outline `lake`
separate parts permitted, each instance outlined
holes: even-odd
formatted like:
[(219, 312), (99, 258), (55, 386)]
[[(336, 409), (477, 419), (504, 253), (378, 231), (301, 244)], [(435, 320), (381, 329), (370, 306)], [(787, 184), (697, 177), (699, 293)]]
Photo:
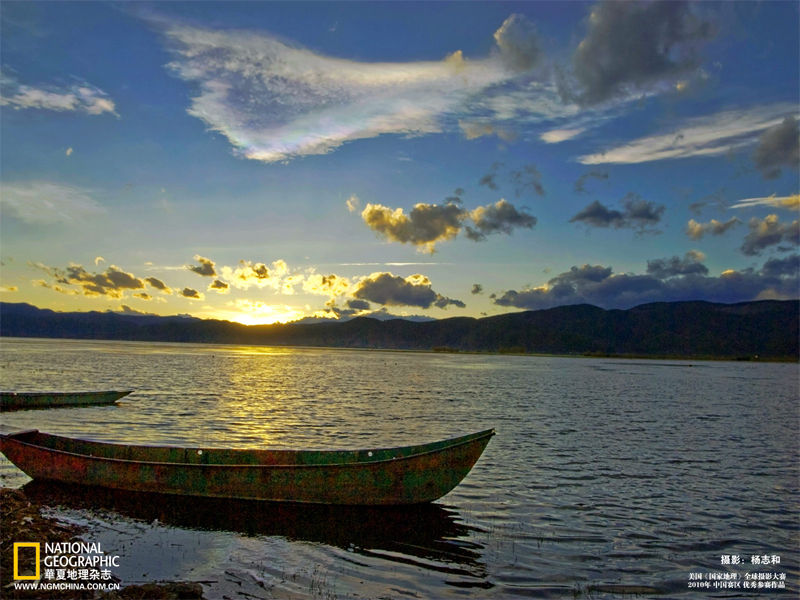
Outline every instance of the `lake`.
[(0, 415), (3, 424), (106, 441), (231, 447), (344, 448), (414, 444), (494, 427), (497, 432), (471, 473), (454, 491), (429, 506), (380, 509), (309, 507), (193, 500), (104, 492), (33, 483), (5, 459), (0, 459), (0, 484), (19, 488), (53, 507), (49, 513), (90, 528), (84, 537), (121, 558), (114, 573), (124, 584), (158, 580), (202, 581), (208, 598), (617, 598), (636, 593), (649, 597), (797, 597), (800, 578), (800, 416), (798, 364), (639, 360), (253, 347), (3, 338), (0, 342), (0, 388), (12, 390), (135, 389), (116, 406), (12, 412)]

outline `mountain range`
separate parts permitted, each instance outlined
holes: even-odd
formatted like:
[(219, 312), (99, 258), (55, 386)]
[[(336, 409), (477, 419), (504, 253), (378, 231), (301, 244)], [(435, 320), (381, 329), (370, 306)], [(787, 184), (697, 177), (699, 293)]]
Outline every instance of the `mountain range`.
[(800, 300), (767, 300), (732, 304), (724, 304), (695, 301), (645, 304), (625, 310), (608, 310), (585, 304), (513, 313), (481, 318), (458, 317), (432, 321), (384, 320), (361, 317), (344, 322), (297, 323), (248, 326), (237, 323), (180, 316), (169, 317), (108, 312), (56, 312), (22, 303), (0, 303), (0, 336), (16, 337), (94, 339), (288, 346), (305, 346), (418, 350), (597, 355), (659, 356), (694, 358), (717, 358), (797, 360), (800, 356)]

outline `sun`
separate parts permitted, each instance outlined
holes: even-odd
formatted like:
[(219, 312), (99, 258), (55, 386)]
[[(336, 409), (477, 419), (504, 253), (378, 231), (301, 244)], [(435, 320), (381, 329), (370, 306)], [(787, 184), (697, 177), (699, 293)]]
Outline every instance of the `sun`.
[(226, 304), (226, 308), (216, 310), (206, 315), (212, 318), (236, 322), (246, 325), (263, 325), (279, 323), (285, 323), (303, 318), (306, 312), (301, 308), (284, 305), (275, 305), (257, 301), (240, 299)]

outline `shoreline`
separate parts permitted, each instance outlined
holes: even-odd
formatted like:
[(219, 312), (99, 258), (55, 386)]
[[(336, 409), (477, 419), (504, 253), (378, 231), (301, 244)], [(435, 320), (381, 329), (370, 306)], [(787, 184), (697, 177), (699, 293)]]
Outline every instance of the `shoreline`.
[(631, 308), (610, 310), (587, 304), (574, 304), (545, 309), (518, 311), (483, 317), (454, 317), (421, 321), (398, 318), (382, 320), (366, 317), (316, 323), (301, 322), (267, 325), (246, 325), (230, 321), (153, 315), (145, 317), (105, 312), (57, 312), (23, 303), (0, 303), (4, 326), (3, 335), (42, 338), (214, 344), (293, 348), (297, 347), (402, 350), (430, 352), (437, 349), (494, 354), (521, 353), (530, 354), (635, 356), (648, 358), (673, 357), (692, 359), (755, 359), (800, 360), (798, 312), (800, 300), (760, 300), (734, 303), (687, 301), (646, 303)]
[(201, 341), (178, 342), (174, 341), (103, 338), (73, 338), (5, 336), (0, 333), (0, 339), (12, 340), (69, 342), (88, 343), (97, 342), (131, 344), (161, 344), (171, 346), (199, 346), (208, 347), (269, 349), (292, 350), (327, 350), (361, 352), (376, 352), (449, 355), (458, 354), (468, 356), (509, 356), (539, 358), (606, 359), (629, 360), (662, 360), (720, 362), (785, 363), (800, 364), (800, 357), (788, 355), (776, 356), (743, 355), (739, 356), (725, 355), (655, 354), (631, 353), (582, 352), (570, 353), (526, 352), (513, 349), (485, 350), (465, 350), (447, 347), (435, 347), (424, 349), (405, 348), (304, 345), (266, 345), (229, 342)]
[[(120, 585), (119, 591), (63, 590), (24, 590), (15, 588), (13, 579), (14, 569), (14, 542), (65, 543), (81, 542), (80, 536), (84, 531), (81, 527), (61, 523), (55, 518), (43, 516), (41, 510), (44, 505), (38, 504), (27, 497), (23, 490), (0, 486), (0, 520), (3, 524), (0, 534), (0, 588), (3, 598), (11, 599), (62, 600), (205, 600), (203, 589), (199, 583), (189, 582), (159, 582), (125, 585), (117, 581)], [(36, 567), (30, 557), (20, 552), (17, 573), (23, 574)]]

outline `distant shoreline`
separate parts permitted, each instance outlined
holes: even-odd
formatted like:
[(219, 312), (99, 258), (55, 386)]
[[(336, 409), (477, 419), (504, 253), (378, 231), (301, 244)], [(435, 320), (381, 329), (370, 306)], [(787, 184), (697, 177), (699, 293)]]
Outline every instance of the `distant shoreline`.
[(23, 304), (0, 303), (0, 337), (218, 344), (286, 348), (295, 347), (494, 354), (681, 360), (714, 360), (792, 362), (800, 360), (800, 300), (721, 304), (705, 302), (680, 302), (647, 304), (624, 310), (607, 310), (588, 305), (573, 305), (544, 310), (527, 311), (482, 318), (457, 317), (435, 321), (377, 320), (363, 317), (337, 322), (248, 326), (232, 322), (181, 317), (137, 316), (107, 312), (60, 313)]
[(765, 363), (800, 363), (800, 358), (790, 357), (735, 357), (706, 355), (702, 356), (674, 355), (565, 353), (513, 352), (500, 351), (474, 350), (407, 349), (358, 347), (294, 345), (277, 345), (243, 344), (220, 342), (177, 342), (150, 340), (129, 340), (113, 339), (6, 336), (0, 333), (0, 339), (67, 342), (98, 342), (142, 344), (200, 345), (207, 346), (266, 348), (273, 348), (291, 350), (326, 350), (364, 352), (402, 353), (474, 356), (507, 356), (525, 358), (609, 359), (626, 360), (642, 360), (663, 361), (670, 360), (686, 362), (694, 361), (703, 362), (742, 362)]

